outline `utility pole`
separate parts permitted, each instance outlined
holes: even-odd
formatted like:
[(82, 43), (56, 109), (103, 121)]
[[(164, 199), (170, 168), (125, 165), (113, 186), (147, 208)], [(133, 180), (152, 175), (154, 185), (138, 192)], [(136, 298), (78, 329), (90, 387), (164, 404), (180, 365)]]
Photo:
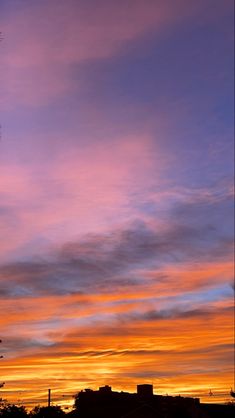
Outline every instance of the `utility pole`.
[(48, 389), (48, 407), (52, 406), (51, 405), (51, 389)]

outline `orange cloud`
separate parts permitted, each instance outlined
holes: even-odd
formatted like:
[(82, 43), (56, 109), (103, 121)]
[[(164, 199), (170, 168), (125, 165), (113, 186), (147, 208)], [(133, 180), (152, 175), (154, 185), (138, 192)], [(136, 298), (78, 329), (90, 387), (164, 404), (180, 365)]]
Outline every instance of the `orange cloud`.
[(59, 344), (42, 348), (38, 351), (26, 352), (18, 358), (12, 359), (6, 359), (2, 365), (2, 378), (8, 382), (5, 391), (7, 398), (16, 401), (17, 393), (22, 391), (26, 402), (36, 402), (35, 398), (44, 398), (49, 381), (60, 402), (64, 393), (72, 393), (87, 386), (95, 388), (100, 384), (110, 383), (117, 389), (135, 390), (136, 383), (152, 381), (155, 386), (157, 393), (186, 394), (200, 395), (203, 400), (207, 400), (209, 389), (212, 389), (221, 400), (226, 399), (226, 392), (231, 378), (230, 361), (232, 357), (232, 319), (230, 313), (225, 310), (216, 312), (208, 319), (197, 317), (144, 323), (128, 324), (118, 328), (106, 329), (101, 326), (95, 327), (83, 327), (75, 328), (61, 339)]

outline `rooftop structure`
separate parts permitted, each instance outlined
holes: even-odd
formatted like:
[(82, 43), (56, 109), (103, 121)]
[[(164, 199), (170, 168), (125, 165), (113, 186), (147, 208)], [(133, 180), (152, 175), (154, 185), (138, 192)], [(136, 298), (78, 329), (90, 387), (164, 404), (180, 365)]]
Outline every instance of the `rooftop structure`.
[(86, 389), (77, 395), (75, 403), (81, 418), (93, 418), (94, 416), (97, 418), (107, 418), (105, 417), (119, 418), (127, 415), (131, 417), (139, 418), (146, 417), (169, 418), (173, 416), (184, 416), (183, 411), (192, 411), (192, 415), (188, 414), (187, 416), (191, 417), (200, 416), (196, 414), (200, 403), (199, 398), (187, 398), (180, 396), (169, 396), (155, 395), (153, 392), (153, 386), (150, 384), (137, 385), (137, 393), (120, 392), (112, 391), (111, 386), (105, 386), (101, 387), (96, 391)]

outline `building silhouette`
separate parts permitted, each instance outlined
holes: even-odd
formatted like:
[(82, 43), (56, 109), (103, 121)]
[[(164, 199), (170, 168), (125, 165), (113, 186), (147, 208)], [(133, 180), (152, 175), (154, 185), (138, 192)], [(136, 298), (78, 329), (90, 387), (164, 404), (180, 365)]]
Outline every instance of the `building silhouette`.
[(153, 385), (149, 384), (140, 384), (142, 385), (137, 385), (137, 395), (141, 396), (139, 397), (144, 397), (144, 398), (153, 396)]
[(101, 387), (96, 391), (89, 389), (82, 390), (75, 397), (75, 410), (67, 415), (76, 418), (166, 418), (231, 418), (235, 416), (235, 404), (206, 404), (200, 403), (200, 399), (196, 398), (179, 396), (158, 395), (153, 393), (153, 386), (148, 384), (137, 385), (137, 392), (133, 393), (112, 391), (112, 388), (108, 385)]
[(76, 409), (79, 417), (84, 418), (157, 418), (202, 418), (209, 416), (200, 409), (200, 400), (197, 398), (193, 398), (177, 396), (165, 396), (153, 394), (153, 386), (149, 384), (137, 385), (137, 392), (133, 393), (112, 391), (111, 386), (105, 386), (101, 387), (96, 391), (87, 388), (76, 395), (75, 402)]

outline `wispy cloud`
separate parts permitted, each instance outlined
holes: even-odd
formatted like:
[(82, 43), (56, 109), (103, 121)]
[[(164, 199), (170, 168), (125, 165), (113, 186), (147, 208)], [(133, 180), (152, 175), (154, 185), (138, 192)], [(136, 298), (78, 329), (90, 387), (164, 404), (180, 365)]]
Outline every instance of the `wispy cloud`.
[[(94, 7), (93, 2), (76, 1), (70, 0), (66, 3), (50, 0), (50, 2), (43, 1), (39, 4), (25, 2), (20, 9), (3, 19), (4, 41), (2, 75), (3, 83), (2, 106), (14, 106), (13, 102), (28, 105), (42, 105), (72, 91), (74, 84), (74, 80), (71, 76), (72, 66), (80, 66), (90, 60), (104, 59), (115, 54), (121, 54), (123, 48), (129, 49), (131, 43), (147, 33), (161, 35), (163, 31), (172, 30), (172, 26), (194, 17), (198, 18), (203, 2), (188, 2), (184, 0), (178, 0), (177, 5), (173, 0), (165, 1), (122, 1), (118, 3), (106, 1), (99, 2), (99, 7)], [(76, 76), (76, 88), (80, 85)], [(228, 1), (225, 9), (230, 6)], [(203, 18), (208, 19), (206, 13)]]
[[(142, 222), (137, 222), (127, 228), (112, 230), (105, 234), (90, 235), (79, 241), (65, 244), (53, 254), (53, 251), (48, 258), (27, 260), (6, 265), (1, 267), (1, 276), (3, 283), (3, 293), (7, 290), (13, 296), (20, 296), (50, 293), (63, 294), (81, 292), (100, 292), (111, 291), (124, 286), (138, 285), (143, 279), (147, 280), (146, 276), (141, 275), (144, 268), (148, 271), (164, 268), (166, 264), (171, 265), (183, 263), (197, 263), (199, 258), (201, 262), (211, 262), (214, 258), (228, 261), (232, 254), (233, 248), (232, 237), (218, 234), (216, 224), (202, 225), (199, 215), (199, 224), (191, 226), (187, 224), (187, 215), (191, 218), (191, 212), (195, 209), (191, 204), (182, 206), (181, 212), (184, 220), (180, 221), (179, 207), (175, 213), (175, 219), (171, 218), (167, 227), (159, 231), (155, 225)], [(196, 203), (196, 213), (200, 213)]]

